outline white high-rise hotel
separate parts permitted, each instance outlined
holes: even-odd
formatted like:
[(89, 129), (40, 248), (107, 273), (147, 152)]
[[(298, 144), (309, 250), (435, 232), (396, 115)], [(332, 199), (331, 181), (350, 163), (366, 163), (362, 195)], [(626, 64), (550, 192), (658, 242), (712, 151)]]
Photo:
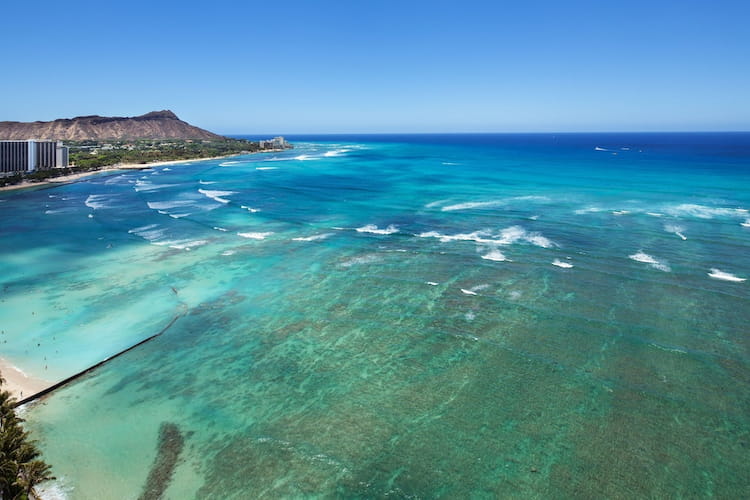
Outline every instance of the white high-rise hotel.
[(69, 148), (59, 141), (13, 140), (0, 140), (0, 175), (5, 175), (43, 170), (59, 167), (68, 167), (68, 160)]

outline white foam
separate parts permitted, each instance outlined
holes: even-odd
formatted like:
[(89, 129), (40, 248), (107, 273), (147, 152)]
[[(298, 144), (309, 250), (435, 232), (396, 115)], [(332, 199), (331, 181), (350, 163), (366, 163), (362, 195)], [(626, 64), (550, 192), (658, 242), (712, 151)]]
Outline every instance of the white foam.
[(471, 295), (477, 295), (477, 293), (471, 290), (463, 289), (464, 288), (460, 289), (464, 294)]
[(747, 213), (747, 209), (740, 208), (712, 207), (696, 204), (681, 204), (670, 207), (665, 210), (668, 214), (679, 217), (682, 216), (694, 217), (704, 219), (712, 219), (715, 217), (745, 217)]
[(167, 246), (174, 249), (184, 250), (189, 251), (193, 248), (198, 246), (202, 246), (208, 243), (208, 240), (194, 240), (184, 239), (182, 240), (170, 240), (154, 242), (153, 243), (160, 246)]
[(431, 202), (425, 205), (425, 208), (434, 208), (448, 201), (449, 200), (439, 200), (437, 201)]
[(672, 233), (680, 237), (683, 241), (687, 239), (685, 235), (684, 234), (685, 228), (682, 226), (670, 224), (665, 224), (663, 229), (667, 232)]
[(275, 170), (279, 168), (277, 167), (256, 167), (256, 170), (263, 171), (271, 170)]
[(220, 227), (218, 226), (214, 226), (213, 229), (216, 230), (223, 232), (227, 232), (228, 230), (225, 228)]
[(423, 232), (416, 236), (423, 238), (438, 238), (441, 242), (462, 241), (472, 241), (483, 244), (494, 245), (509, 245), (518, 242), (525, 242), (545, 248), (550, 248), (556, 246), (556, 244), (544, 236), (537, 232), (529, 232), (520, 226), (511, 226), (494, 235), (488, 230), (482, 230), (469, 233), (461, 233), (453, 235), (445, 235), (435, 231)]
[(437, 282), (433, 282), (429, 281), (425, 283), (431, 286), (438, 286), (438, 283)]
[(481, 256), (481, 258), (487, 260), (500, 262), (508, 260), (505, 255), (495, 248), (485, 255)]
[(35, 497), (47, 500), (67, 500), (73, 494), (73, 488), (65, 483), (63, 477), (59, 477), (54, 480), (44, 482), (34, 487), (36, 493)]
[(160, 211), (169, 210), (175, 208), (183, 207), (192, 205), (193, 202), (186, 200), (166, 200), (168, 201), (152, 202), (147, 202), (148, 207), (154, 210)]
[(651, 265), (654, 268), (665, 272), (669, 272), (672, 270), (667, 263), (658, 260), (652, 256), (641, 251), (636, 253), (629, 256), (629, 258), (633, 260)]
[(172, 170), (173, 169), (167, 167), (162, 170), (162, 171), (167, 172)]
[(593, 149), (596, 151), (611, 151), (608, 149), (597, 146)]
[(141, 237), (149, 242), (153, 242), (163, 238), (166, 230), (165, 228), (161, 228), (158, 224), (151, 224), (139, 227), (131, 229), (127, 232), (130, 234), (134, 234)]
[(235, 194), (237, 193), (232, 191), (208, 190), (200, 189), (198, 191), (206, 196), (211, 199), (224, 204), (229, 203), (229, 200), (223, 197)]
[(327, 152), (322, 156), (327, 157), (337, 157), (352, 150), (348, 149), (338, 149), (336, 150), (332, 150)]
[(246, 210), (252, 213), (260, 212), (260, 209), (258, 209), (243, 205), (241, 205), (241, 208)]
[(274, 233), (272, 232), (238, 232), (237, 234), (242, 237), (250, 239), (258, 240), (262, 240)]
[(501, 206), (507, 203), (503, 200), (494, 200), (496, 201), (476, 202), (468, 202), (445, 206), (440, 210), (444, 211), (453, 211), (466, 210), (478, 208), (487, 208)]
[(230, 256), (235, 254), (237, 252), (234, 250), (226, 250), (221, 253), (222, 256)]
[(607, 210), (596, 206), (589, 206), (584, 208), (576, 210), (575, 213), (579, 215), (581, 215), (591, 213), (596, 213), (601, 212)]
[(318, 234), (310, 236), (293, 238), (292, 240), (295, 241), (316, 241), (325, 239), (333, 235), (333, 233), (321, 233), (323, 234)]
[(746, 281), (746, 278), (741, 278), (733, 274), (721, 271), (713, 267), (707, 275), (712, 278), (726, 281), (737, 282), (742, 282)]
[(446, 206), (441, 209), (443, 211), (456, 211), (480, 208), (489, 208), (503, 206), (513, 202), (524, 201), (549, 201), (549, 198), (544, 196), (532, 195), (526, 195), (524, 196), (519, 196), (496, 200), (476, 202), (468, 202), (455, 204)]
[(630, 211), (626, 210), (616, 210), (611, 212), (613, 213), (611, 214), (618, 216), (630, 214)]
[(312, 157), (309, 155), (304, 154), (302, 155), (301, 155), (294, 157), (295, 160), (302, 161), (318, 160), (321, 158), (316, 157)]
[(199, 184), (204, 185), (208, 185), (215, 184), (218, 182), (214, 181), (207, 181), (199, 180)]
[(747, 219), (747, 220), (741, 223), (742, 228), (743, 227), (750, 228), (750, 219)]
[(661, 217), (665, 214), (654, 212), (646, 212), (647, 215), (655, 217)]
[(178, 219), (191, 215), (190, 213), (171, 214), (170, 212), (169, 217), (170, 217), (174, 219)]
[(177, 184), (155, 184), (149, 181), (140, 180), (140, 179), (135, 182), (134, 190), (138, 192), (147, 192), (154, 191), (166, 188), (177, 186)]
[(397, 226), (391, 224), (387, 228), (383, 229), (378, 228), (377, 225), (369, 224), (362, 227), (356, 229), (357, 232), (364, 233), (369, 233), (383, 235), (388, 235), (396, 233), (399, 231)]
[(93, 218), (93, 214), (88, 214), (88, 218)]
[(93, 194), (88, 196), (84, 203), (90, 208), (95, 209), (102, 209), (111, 208), (112, 204), (107, 202), (110, 202), (112, 197), (108, 195), (102, 195)]
[(555, 259), (552, 263), (552, 265), (562, 268), (572, 268), (575, 267), (571, 264), (567, 262), (559, 260), (560, 259)]
[(473, 321), (476, 317), (476, 316), (473, 311), (468, 311), (464, 316), (467, 321)]

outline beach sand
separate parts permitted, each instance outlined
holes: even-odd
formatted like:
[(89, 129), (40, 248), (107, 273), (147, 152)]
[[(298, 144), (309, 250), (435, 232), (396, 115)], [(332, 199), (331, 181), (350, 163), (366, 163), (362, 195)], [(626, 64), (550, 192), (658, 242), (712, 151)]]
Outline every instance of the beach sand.
[(114, 173), (124, 170), (142, 170), (157, 167), (190, 162), (230, 158), (238, 156), (234, 154), (224, 156), (214, 157), (164, 161), (141, 164), (120, 164), (103, 167), (97, 170), (83, 172), (52, 178), (38, 182), (34, 182), (24, 181), (18, 184), (0, 187), (0, 191), (8, 191), (24, 189), (47, 187), (58, 184), (72, 183), (84, 178), (95, 175), (103, 175), (106, 173)]
[(19, 400), (37, 393), (53, 385), (53, 382), (33, 377), (29, 377), (25, 373), (3, 358), (0, 358), (0, 375), (6, 380), (1, 389), (10, 392), (13, 397)]

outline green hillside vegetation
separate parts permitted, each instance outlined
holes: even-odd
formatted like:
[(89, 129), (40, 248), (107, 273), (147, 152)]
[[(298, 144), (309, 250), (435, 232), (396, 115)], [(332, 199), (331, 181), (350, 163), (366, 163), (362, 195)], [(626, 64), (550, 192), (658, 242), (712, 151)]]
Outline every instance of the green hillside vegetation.
[(22, 500), (37, 497), (34, 490), (39, 483), (52, 479), (50, 466), (40, 459), (40, 453), (34, 441), (30, 439), (29, 433), (23, 429), (22, 420), (15, 413), (15, 400), (8, 391), (2, 390), (2, 385), (4, 381), (0, 375), (0, 499), (18, 499)]

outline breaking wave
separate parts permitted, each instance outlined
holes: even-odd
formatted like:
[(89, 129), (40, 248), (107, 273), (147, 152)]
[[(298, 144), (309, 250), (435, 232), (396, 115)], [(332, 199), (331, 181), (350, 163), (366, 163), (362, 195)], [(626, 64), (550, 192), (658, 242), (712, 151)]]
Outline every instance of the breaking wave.
[(231, 201), (223, 197), (235, 194), (237, 192), (229, 191), (209, 190), (199, 189), (198, 191), (202, 194), (215, 201), (226, 204)]
[(662, 261), (658, 260), (654, 257), (641, 251), (636, 253), (629, 256), (630, 259), (639, 262), (648, 264), (652, 267), (658, 270), (665, 272), (669, 272), (672, 270), (667, 263)]
[(737, 282), (742, 282), (746, 281), (746, 278), (741, 278), (733, 274), (721, 271), (713, 267), (707, 275), (712, 278), (726, 281)]
[(377, 226), (373, 224), (369, 224), (362, 227), (356, 229), (357, 232), (364, 233), (369, 233), (383, 235), (388, 235), (393, 234), (398, 232), (399, 230), (396, 226), (391, 224), (386, 229), (381, 229)]

